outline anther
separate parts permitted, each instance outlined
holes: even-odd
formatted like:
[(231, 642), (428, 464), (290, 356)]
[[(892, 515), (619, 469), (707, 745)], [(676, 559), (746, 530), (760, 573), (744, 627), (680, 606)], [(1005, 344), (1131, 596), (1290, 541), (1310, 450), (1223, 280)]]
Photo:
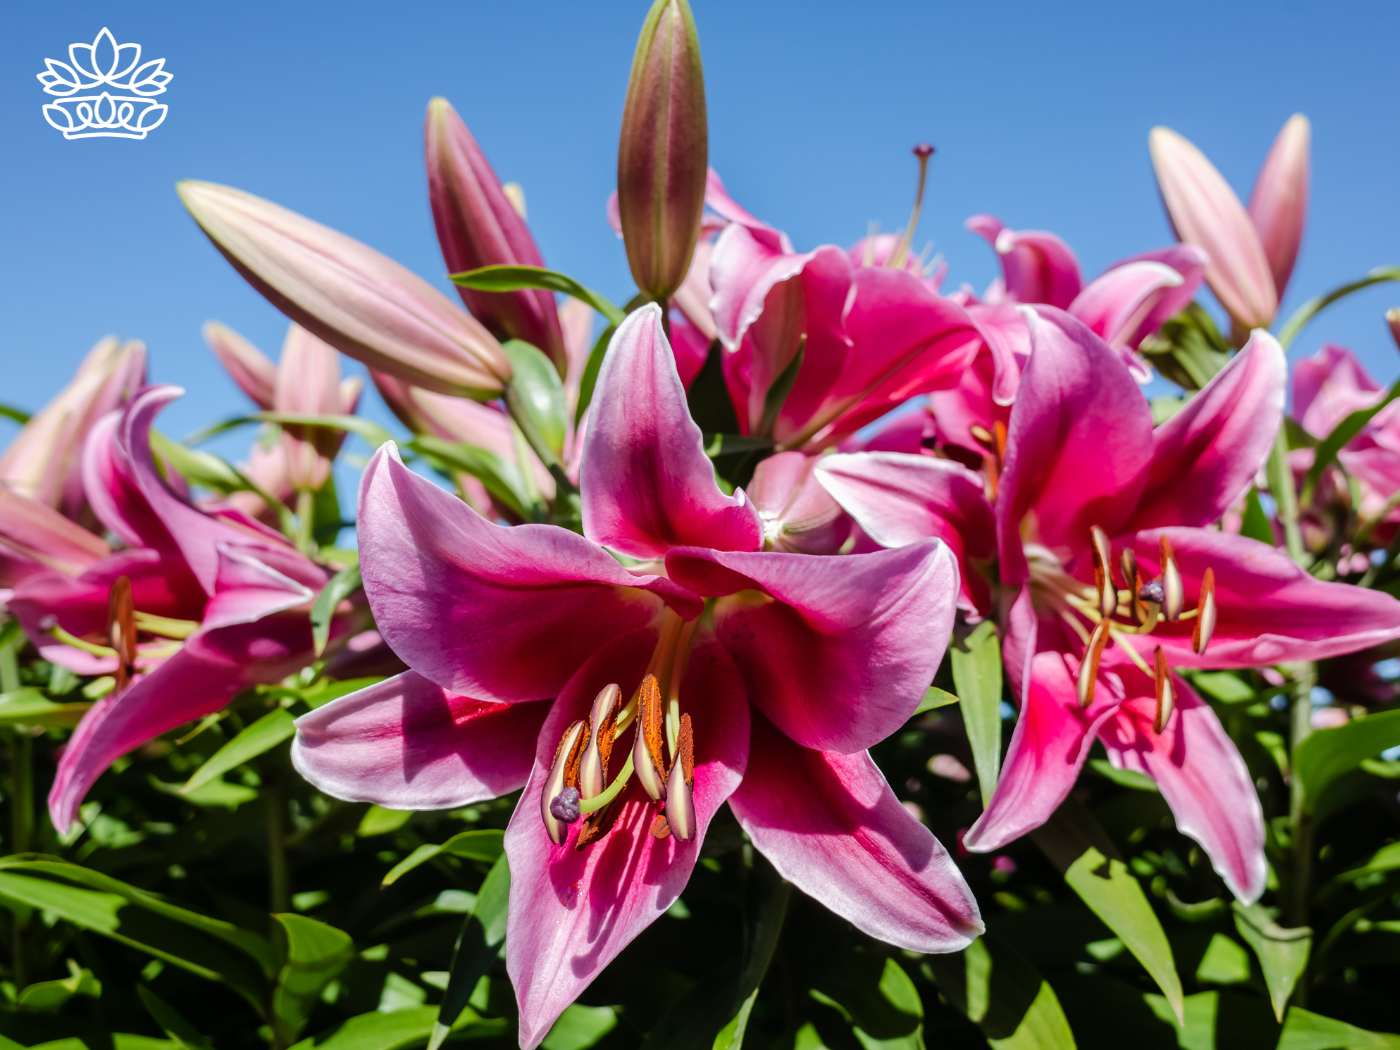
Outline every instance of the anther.
[(1212, 637), (1216, 622), (1217, 612), (1215, 597), (1215, 584), (1213, 568), (1207, 568), (1202, 577), (1196, 619), (1194, 626), (1192, 642), (1194, 652), (1199, 655), (1204, 653)]
[(657, 802), (665, 797), (664, 771), (665, 767), (662, 746), (663, 711), (659, 683), (654, 675), (647, 673), (638, 689), (637, 722), (633, 745), (634, 766), (639, 782), (648, 796)]
[(609, 761), (615, 729), (615, 712), (621, 697), (620, 688), (615, 684), (609, 684), (598, 693), (591, 708), (589, 738), (581, 759), (579, 773), (579, 789), (583, 798), (591, 798), (602, 792), (606, 784)]
[(1163, 732), (1174, 709), (1174, 689), (1169, 668), (1161, 646), (1155, 648), (1154, 659), (1156, 710), (1154, 726), (1157, 733)]
[(1161, 578), (1163, 594), (1162, 609), (1164, 618), (1170, 621), (1176, 621), (1180, 616), (1184, 607), (1184, 590), (1181, 577), (1174, 559), (1170, 542), (1166, 536), (1161, 536), (1160, 542)]
[(580, 720), (571, 724), (562, 736), (541, 794), (541, 817), (551, 841), (557, 845), (562, 845), (567, 837), (567, 825), (572, 822), (564, 820), (556, 812), (555, 802), (560, 799), (566, 788), (575, 789), (573, 793), (574, 819), (577, 819), (577, 780), (579, 759), (587, 730), (585, 723)]
[(1093, 702), (1100, 661), (1110, 635), (1109, 621), (1100, 620), (1095, 626), (1087, 644), (1086, 651), (1080, 666), (1076, 683), (1078, 700), (1081, 706), (1087, 708)]
[(695, 835), (695, 815), (693, 799), (693, 730), (689, 713), (682, 715), (680, 729), (677, 741), (677, 752), (673, 760), (667, 783), (665, 811), (670, 830), (680, 840), (687, 841)]
[(1112, 577), (1111, 560), (1111, 548), (1108, 537), (1101, 528), (1096, 525), (1090, 531), (1095, 560), (1094, 573), (1100, 612), (1103, 617), (1112, 617), (1117, 609), (1117, 588)]

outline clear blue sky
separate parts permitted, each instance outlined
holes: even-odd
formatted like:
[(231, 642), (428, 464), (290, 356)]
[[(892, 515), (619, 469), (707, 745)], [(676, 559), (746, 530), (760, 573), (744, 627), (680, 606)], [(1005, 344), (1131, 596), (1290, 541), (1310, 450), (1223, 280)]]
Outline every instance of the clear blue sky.
[[(8, 0), (0, 17), (0, 240), (7, 257), (0, 293), (0, 401), (37, 407), (103, 333), (143, 338), (151, 346), (154, 378), (187, 386), (192, 395), (167, 414), (174, 434), (246, 407), (200, 340), (201, 322), (220, 318), (276, 354), (285, 324), (207, 245), (177, 201), (172, 185), (183, 176), (223, 181), (266, 196), (356, 236), (446, 287), (427, 209), (421, 143), (423, 107), (437, 93), (453, 100), (503, 176), (524, 183), (533, 226), (549, 263), (611, 293), (625, 295), (626, 263), (602, 213), (613, 176), (618, 115), (643, 2), (374, 3), (109, 4)], [(802, 0), (696, 1), (710, 102), (712, 161), (744, 204), (789, 231), (799, 245), (856, 240), (872, 221), (891, 229), (904, 223), (914, 178), (909, 146), (926, 139), (939, 147), (919, 242), (930, 241), (951, 261), (951, 281), (981, 284), (994, 272), (990, 252), (961, 226), (966, 215), (989, 210), (1013, 225), (1057, 230), (1078, 250), (1087, 271), (1170, 240), (1147, 163), (1146, 132), (1165, 122), (1198, 142), (1244, 195), (1273, 135), (1290, 112), (1305, 111), (1314, 123), (1314, 206), (1289, 305), (1379, 264), (1400, 262), (1400, 59), (1400, 5), (1388, 0), (1345, 3), (1011, 4)], [(106, 24), (173, 71), (168, 122), (146, 141), (65, 141), (42, 121), (36, 70)], [(1400, 300), (1400, 285), (1359, 296), (1312, 330), (1299, 351), (1311, 352), (1323, 337), (1352, 346), (1385, 381), (1400, 369), (1380, 315)]]

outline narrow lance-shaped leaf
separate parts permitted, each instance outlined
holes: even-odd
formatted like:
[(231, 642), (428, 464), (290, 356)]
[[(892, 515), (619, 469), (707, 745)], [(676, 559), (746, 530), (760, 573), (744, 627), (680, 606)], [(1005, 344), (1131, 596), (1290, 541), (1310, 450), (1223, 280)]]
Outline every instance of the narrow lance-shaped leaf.
[(1002, 664), (999, 638), (994, 624), (986, 620), (949, 648), (952, 672), (984, 804), (993, 794), (999, 774), (1001, 739)]

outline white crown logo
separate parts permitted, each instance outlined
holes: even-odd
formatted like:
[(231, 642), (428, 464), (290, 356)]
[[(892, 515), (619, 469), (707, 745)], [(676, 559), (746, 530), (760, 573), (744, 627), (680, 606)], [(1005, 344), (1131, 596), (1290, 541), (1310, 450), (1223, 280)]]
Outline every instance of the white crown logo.
[(46, 70), (35, 75), (46, 93), (60, 100), (43, 105), (44, 119), (68, 139), (107, 137), (142, 140), (165, 120), (169, 107), (151, 97), (163, 94), (174, 75), (164, 70), (164, 58), (141, 62), (142, 46), (135, 43), (118, 44), (110, 30), (104, 26), (90, 43), (73, 43), (68, 48), (69, 63), (46, 57)]

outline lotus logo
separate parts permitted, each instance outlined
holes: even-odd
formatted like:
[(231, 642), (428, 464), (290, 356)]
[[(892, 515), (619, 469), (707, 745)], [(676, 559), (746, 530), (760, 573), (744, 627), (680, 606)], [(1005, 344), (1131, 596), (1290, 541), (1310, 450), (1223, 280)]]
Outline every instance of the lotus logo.
[(43, 106), (44, 119), (68, 139), (104, 137), (142, 139), (164, 122), (169, 108), (152, 97), (163, 94), (174, 75), (164, 69), (164, 58), (141, 62), (142, 46), (135, 43), (119, 44), (109, 29), (104, 26), (90, 43), (75, 43), (68, 46), (68, 62), (46, 57), (44, 70), (36, 75), (46, 94), (58, 99)]

